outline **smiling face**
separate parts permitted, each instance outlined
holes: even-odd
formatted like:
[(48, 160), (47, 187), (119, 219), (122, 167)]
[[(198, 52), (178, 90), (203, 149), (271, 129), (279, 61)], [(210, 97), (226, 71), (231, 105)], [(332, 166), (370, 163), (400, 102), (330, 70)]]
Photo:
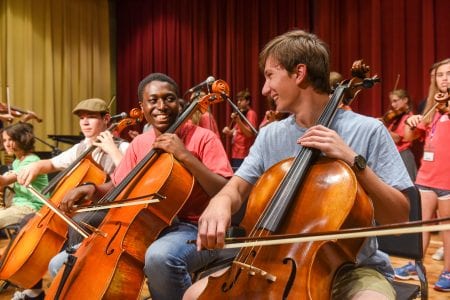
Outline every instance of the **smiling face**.
[(154, 80), (145, 85), (142, 95), (141, 107), (147, 120), (159, 134), (163, 133), (174, 123), (178, 116), (180, 111), (180, 107), (177, 95), (174, 87), (167, 82)]
[(276, 106), (276, 110), (282, 112), (293, 112), (293, 105), (298, 96), (297, 92), (296, 73), (289, 74), (287, 70), (280, 65), (277, 60), (270, 56), (266, 61), (264, 70), (265, 82), (261, 93), (265, 96), (272, 98)]

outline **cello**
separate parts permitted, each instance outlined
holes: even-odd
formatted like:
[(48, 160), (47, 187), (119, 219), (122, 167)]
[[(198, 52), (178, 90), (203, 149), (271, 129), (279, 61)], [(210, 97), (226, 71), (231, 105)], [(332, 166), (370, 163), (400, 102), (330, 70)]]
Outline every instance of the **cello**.
[[(84, 297), (91, 299), (137, 299), (144, 282), (144, 275), (143, 271), (145, 251), (152, 242), (157, 239), (161, 231), (172, 223), (177, 214), (188, 199), (204, 192), (190, 173), (169, 154), (153, 148), (117, 186), (105, 195), (100, 202), (116, 202), (128, 198), (151, 197), (156, 198), (160, 202), (150, 205), (138, 205), (111, 209), (98, 229), (106, 233), (106, 237), (94, 234), (85, 239), (74, 255), (70, 256), (65, 268), (61, 269), (49, 288), (46, 292), (48, 299), (79, 299)], [(228, 88), (224, 82), (219, 80), (213, 83), (211, 93), (191, 103), (188, 107), (165, 132), (170, 133), (175, 132), (180, 125), (191, 116), (197, 108), (206, 110), (209, 104), (221, 101), (224, 93), (228, 93)], [(92, 269), (96, 270), (94, 275)]]
[[(16, 285), (26, 288), (30, 288), (36, 284), (44, 275), (47, 271), (50, 259), (59, 252), (65, 243), (68, 229), (66, 222), (51, 209), (45, 205), (20, 231), (3, 260), (0, 269), (0, 279), (6, 280)], [(42, 192), (44, 195), (56, 189), (49, 200), (52, 206), (58, 206), (66, 193), (81, 183), (88, 181), (100, 184), (106, 181), (107, 176), (102, 169), (92, 158), (90, 154), (96, 147), (93, 145), (87, 149), (68, 167), (56, 176), (52, 180)], [(115, 124), (112, 124), (108, 130), (114, 128)]]
[[(263, 237), (278, 234), (284, 235), (288, 234), (309, 233), (370, 225), (373, 217), (373, 209), (370, 201), (349, 166), (340, 160), (319, 157), (321, 152), (316, 149), (303, 147), (295, 158), (286, 159), (274, 165), (263, 174), (252, 189), (248, 201), (246, 214), (241, 225), (249, 233), (249, 237)], [(229, 269), (219, 276), (209, 278), (206, 288), (199, 299), (329, 299), (334, 276), (343, 268), (355, 262), (356, 256), (366, 239), (361, 238), (352, 240), (334, 240), (268, 247), (255, 246), (242, 248)], [(327, 104), (318, 121), (322, 126), (329, 126), (341, 102), (348, 106), (350, 101), (362, 88), (371, 86), (378, 78), (365, 78), (368, 67), (361, 70), (352, 70), (353, 78), (340, 84)]]
[(142, 110), (138, 108), (131, 109), (129, 114), (129, 118), (122, 119), (117, 125), (113, 133), (123, 139), (131, 142), (132, 138), (129, 133), (131, 131), (135, 131), (139, 133), (142, 133), (144, 125), (144, 118)]

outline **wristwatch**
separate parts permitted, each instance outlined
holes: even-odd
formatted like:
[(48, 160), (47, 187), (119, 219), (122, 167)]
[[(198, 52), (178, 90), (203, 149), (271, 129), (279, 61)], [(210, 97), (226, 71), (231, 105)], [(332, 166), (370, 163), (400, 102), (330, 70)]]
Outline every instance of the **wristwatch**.
[(355, 156), (352, 168), (355, 172), (359, 172), (364, 170), (366, 167), (367, 163), (365, 158), (361, 155), (356, 155), (358, 156)]

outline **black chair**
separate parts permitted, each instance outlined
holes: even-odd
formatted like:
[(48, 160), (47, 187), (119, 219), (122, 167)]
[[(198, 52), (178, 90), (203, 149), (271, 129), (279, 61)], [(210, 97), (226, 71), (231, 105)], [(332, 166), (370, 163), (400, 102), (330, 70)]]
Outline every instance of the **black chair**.
[[(420, 283), (420, 286), (406, 282), (394, 281), (393, 285), (397, 293), (397, 299), (401, 300), (410, 299), (415, 299), (420, 295), (420, 299), (428, 299), (428, 285), (425, 268), (423, 264), (424, 254), (422, 244), (422, 233), (416, 233), (412, 234), (407, 234), (396, 236), (384, 236), (378, 237), (379, 249), (388, 254), (394, 256), (414, 260)], [(410, 220), (412, 221), (421, 220), (421, 204), (420, 195), (416, 187), (412, 187), (406, 190), (410, 201)]]

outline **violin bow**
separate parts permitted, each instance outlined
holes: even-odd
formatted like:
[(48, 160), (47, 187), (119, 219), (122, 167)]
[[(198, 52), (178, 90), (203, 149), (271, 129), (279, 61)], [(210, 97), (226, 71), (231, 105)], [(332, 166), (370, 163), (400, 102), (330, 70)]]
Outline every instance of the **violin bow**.
[(322, 241), (342, 239), (360, 238), (392, 235), (409, 234), (423, 232), (450, 230), (450, 224), (427, 225), (439, 222), (450, 221), (450, 217), (444, 217), (446, 218), (441, 218), (424, 221), (414, 221), (410, 222), (376, 226), (376, 227), (361, 228), (345, 229), (336, 231), (285, 235), (274, 235), (262, 237), (251, 237), (231, 238), (225, 239), (226, 243), (223, 249), (247, 247), (254, 247), (286, 244), (308, 242)]

